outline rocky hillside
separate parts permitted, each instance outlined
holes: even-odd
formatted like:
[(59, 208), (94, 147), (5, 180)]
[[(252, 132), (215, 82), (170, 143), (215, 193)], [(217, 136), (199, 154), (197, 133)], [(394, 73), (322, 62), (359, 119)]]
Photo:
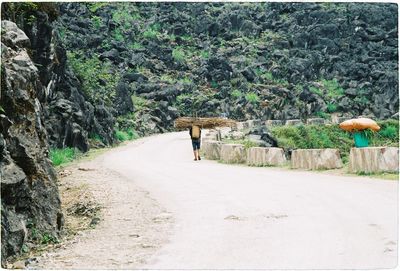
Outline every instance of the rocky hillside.
[(116, 105), (119, 129), (127, 129), (131, 127), (144, 133), (150, 129), (158, 132), (171, 129), (172, 120), (177, 116), (187, 115), (212, 116), (224, 113), (234, 119), (282, 119), (307, 118), (315, 116), (327, 117), (332, 113), (350, 117), (362, 115), (380, 119), (389, 118), (398, 112), (397, 6), (393, 4), (359, 3), (130, 3), (62, 3), (60, 7), (60, 17), (55, 26), (68, 52), (68, 60), (91, 101), (104, 101), (106, 105)]

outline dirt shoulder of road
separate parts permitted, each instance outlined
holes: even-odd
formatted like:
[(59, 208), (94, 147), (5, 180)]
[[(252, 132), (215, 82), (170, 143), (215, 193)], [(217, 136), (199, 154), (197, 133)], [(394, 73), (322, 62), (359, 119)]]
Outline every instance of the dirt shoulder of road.
[(59, 189), (65, 221), (64, 234), (59, 244), (52, 244), (33, 252), (25, 262), (29, 269), (119, 269), (123, 268), (133, 269), (145, 263), (147, 259), (167, 241), (174, 222), (173, 215), (163, 208), (145, 191), (136, 186), (134, 180), (129, 180), (115, 172), (103, 168), (101, 163), (104, 150), (100, 150), (88, 155), (84, 158), (72, 163), (67, 166), (58, 168), (59, 180)]

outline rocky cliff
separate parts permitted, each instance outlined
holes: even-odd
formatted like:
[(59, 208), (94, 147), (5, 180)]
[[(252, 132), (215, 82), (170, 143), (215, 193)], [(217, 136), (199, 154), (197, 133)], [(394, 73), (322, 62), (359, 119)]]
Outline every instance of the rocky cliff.
[(30, 57), (27, 50), (30, 46), (30, 41), (23, 31), (10, 21), (1, 21), (2, 33), (1, 43), (2, 55), (1, 88), (0, 137), (0, 166), (1, 188), (1, 239), (2, 267), (7, 257), (17, 254), (24, 248), (41, 242), (42, 238), (57, 238), (63, 224), (63, 216), (61, 212), (58, 191), (56, 174), (48, 157), (48, 139), (43, 119), (42, 108), (37, 95), (45, 89), (39, 78), (39, 72)]
[[(27, 250), (38, 243), (56, 240), (63, 224), (63, 218), (60, 208), (56, 174), (48, 157), (49, 148), (75, 147), (83, 151), (89, 150), (89, 139), (91, 135), (98, 135), (104, 144), (112, 144), (114, 140), (114, 118), (110, 112), (111, 110), (100, 103), (94, 105), (88, 101), (81, 89), (81, 84), (66, 63), (66, 52), (52, 27), (52, 22), (58, 15), (57, 7), (50, 3), (3, 3), (2, 9), (1, 38), (2, 58), (0, 112), (0, 163), (2, 218), (2, 266), (8, 257)], [(13, 22), (4, 19), (14, 20), (18, 25)]]
[[(130, 125), (137, 129), (144, 129), (144, 122), (159, 131), (171, 128), (171, 119), (179, 115), (192, 115), (209, 116), (224, 113), (235, 119), (280, 119), (307, 118), (315, 116), (326, 117), (330, 114), (352, 117), (362, 115), (380, 119), (389, 118), (398, 111), (398, 54), (397, 5), (379, 3), (85, 3), (62, 3), (60, 7), (60, 17), (55, 26), (70, 53), (70, 60), (82, 81), (86, 81), (84, 90), (92, 100), (100, 99), (110, 104), (115, 103), (123, 120), (118, 124)], [(133, 109), (129, 105), (118, 102), (120, 95), (133, 100), (135, 114), (128, 113)], [(88, 73), (89, 68), (96, 65), (101, 68), (98, 76)], [(124, 92), (114, 87), (119, 82), (125, 82)], [(112, 73), (112, 78), (104, 75)]]

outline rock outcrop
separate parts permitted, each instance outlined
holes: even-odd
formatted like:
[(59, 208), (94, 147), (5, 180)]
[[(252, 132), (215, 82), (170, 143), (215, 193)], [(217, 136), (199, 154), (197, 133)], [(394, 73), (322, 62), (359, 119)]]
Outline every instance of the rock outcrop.
[[(98, 54), (104, 65), (108, 65), (114, 75), (130, 82), (129, 94), (145, 99), (148, 103), (146, 114), (138, 114), (138, 118), (147, 118), (147, 113), (156, 118), (151, 118), (157, 131), (170, 129), (172, 122), (166, 118), (159, 118), (160, 111), (154, 110), (163, 102), (178, 111), (178, 115), (191, 115), (196, 113), (200, 116), (218, 115), (224, 113), (229, 117), (239, 120), (252, 119), (271, 120), (306, 119), (333, 113), (348, 117), (363, 115), (385, 120), (398, 112), (398, 66), (397, 5), (388, 3), (209, 3), (138, 3), (61, 3), (60, 8), (60, 18), (57, 22), (57, 29), (63, 33), (67, 50), (74, 52), (85, 50), (82, 60), (92, 61)], [(120, 114), (127, 112), (118, 108)]]
[(30, 44), (29, 38), (11, 21), (2, 21), (2, 34), (1, 45), (2, 57), (0, 113), (0, 167), (1, 189), (1, 239), (2, 267), (8, 257), (19, 253), (24, 244), (39, 242), (43, 236), (57, 237), (63, 225), (63, 217), (61, 213), (56, 174), (48, 157), (48, 138), (44, 123), (42, 107), (38, 98), (38, 94), (44, 92), (45, 88), (40, 81), (39, 72), (30, 57), (27, 50)]

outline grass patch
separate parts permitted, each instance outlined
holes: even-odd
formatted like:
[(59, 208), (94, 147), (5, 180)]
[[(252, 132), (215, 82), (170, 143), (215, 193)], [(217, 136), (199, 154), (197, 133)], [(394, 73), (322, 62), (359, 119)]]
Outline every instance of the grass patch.
[(65, 148), (63, 149), (51, 149), (50, 152), (50, 158), (54, 166), (58, 166), (63, 164), (71, 162), (79, 156), (80, 156), (81, 152), (78, 150), (74, 148)]
[(116, 137), (118, 141), (122, 142), (130, 140), (133, 140), (139, 138), (137, 132), (132, 129), (128, 129), (123, 131), (121, 130), (116, 130), (115, 133), (115, 137)]

